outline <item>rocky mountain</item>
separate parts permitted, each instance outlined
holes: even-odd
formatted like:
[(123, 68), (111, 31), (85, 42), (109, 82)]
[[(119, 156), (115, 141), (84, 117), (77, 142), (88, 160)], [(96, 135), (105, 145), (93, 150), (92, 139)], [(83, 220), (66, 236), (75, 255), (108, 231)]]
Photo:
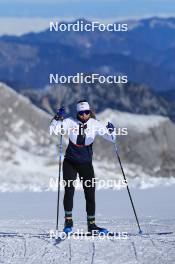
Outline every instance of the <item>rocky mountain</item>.
[(51, 138), (48, 132), (48, 127), (50, 116), (43, 111), (34, 106), (28, 99), (18, 94), (12, 89), (1, 83), (0, 86), (0, 143), (1, 147), (0, 152), (0, 179), (1, 183), (0, 187), (0, 191), (5, 191), (32, 190), (40, 190), (43, 188), (47, 189), (49, 186), (49, 176), (52, 176), (54, 169), (50, 164), (56, 162), (53, 158), (55, 145), (54, 139)]
[[(48, 132), (48, 125), (50, 120), (50, 116), (35, 106), (26, 98), (22, 96), (4, 84), (0, 83), (0, 143), (1, 147), (0, 152), (0, 181), (1, 179), (0, 191), (22, 191), (27, 190), (32, 191), (36, 191), (56, 189), (57, 185), (50, 185), (50, 179), (58, 177), (58, 141), (57, 137), (51, 137)], [(108, 120), (115, 124), (117, 129), (124, 127), (127, 128), (128, 136), (121, 135), (117, 137), (117, 142), (124, 167), (131, 185), (138, 185), (142, 187), (158, 184), (163, 180), (167, 184), (170, 180), (170, 176), (174, 177), (175, 169), (175, 146), (174, 142), (175, 126), (169, 119), (161, 116), (129, 114), (108, 109), (98, 114), (98, 119), (106, 124)], [(101, 138), (97, 138), (94, 147), (94, 164), (96, 175), (102, 179), (121, 179), (121, 172), (116, 161), (114, 150), (112, 144), (106, 141)], [(64, 145), (64, 149), (67, 142), (65, 138)]]
[(40, 33), (32, 33), (24, 35), (20, 37), (4, 36), (0, 38), (0, 79), (5, 82), (19, 89), (28, 88), (42, 88), (48, 84), (50, 73), (57, 73), (66, 75), (78, 72), (92, 72), (106, 74), (114, 74), (121, 73), (128, 76), (129, 80), (141, 84), (146, 84), (156, 91), (160, 91), (170, 89), (174, 89), (175, 77), (173, 54), (175, 49), (175, 18), (153, 18), (137, 21), (123, 21), (129, 25), (129, 32), (101, 32), (97, 31), (93, 32), (51, 32), (47, 30)]
[(47, 87), (47, 89), (37, 90), (25, 90), (21, 91), (23, 95), (29, 98), (34, 104), (50, 113), (55, 113), (60, 105), (64, 105), (66, 109), (67, 114), (75, 113), (75, 105), (78, 100), (84, 99), (88, 100), (88, 101), (96, 113), (102, 112), (107, 108), (138, 114), (145, 114), (147, 115), (152, 114), (165, 116), (169, 116), (171, 120), (175, 121), (175, 103), (163, 97), (159, 96), (148, 88), (147, 86), (134, 84), (129, 82), (128, 84), (113, 85), (105, 83), (106, 84), (88, 84), (76, 85), (72, 84), (68, 85), (59, 85), (55, 86)]
[(164, 92), (159, 92), (158, 95), (164, 98), (170, 102), (171, 102), (175, 101), (175, 90), (171, 89), (173, 90), (162, 91)]
[[(138, 115), (126, 113), (122, 113), (118, 111), (112, 111), (107, 108), (104, 112), (98, 115), (99, 119), (106, 123), (110, 120), (115, 124), (117, 128), (127, 128), (128, 135), (118, 135), (117, 146), (118, 144), (118, 150), (124, 163), (128, 176), (140, 179), (140, 181), (147, 175), (154, 177), (156, 176), (161, 177), (175, 177), (175, 140), (174, 142), (175, 125), (167, 118), (160, 116), (148, 115), (150, 116), (142, 115)], [(96, 159), (100, 161), (105, 159), (109, 167), (114, 168), (110, 164), (118, 163), (114, 157), (114, 150), (112, 146), (102, 139), (98, 139), (95, 147)], [(120, 172), (119, 165), (116, 170), (117, 175)], [(150, 182), (148, 176), (146, 181)], [(104, 167), (104, 163), (100, 166)]]

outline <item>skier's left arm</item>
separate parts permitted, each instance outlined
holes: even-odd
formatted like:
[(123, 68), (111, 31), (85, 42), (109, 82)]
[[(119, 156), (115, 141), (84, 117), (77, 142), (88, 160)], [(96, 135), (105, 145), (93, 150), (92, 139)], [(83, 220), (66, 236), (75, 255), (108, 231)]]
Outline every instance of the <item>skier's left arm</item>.
[(115, 128), (113, 124), (108, 122), (108, 124), (109, 125), (105, 126), (99, 121), (96, 122), (98, 122), (97, 125), (97, 132), (96, 130), (97, 135), (101, 136), (105, 139), (111, 142), (115, 142), (116, 138)]

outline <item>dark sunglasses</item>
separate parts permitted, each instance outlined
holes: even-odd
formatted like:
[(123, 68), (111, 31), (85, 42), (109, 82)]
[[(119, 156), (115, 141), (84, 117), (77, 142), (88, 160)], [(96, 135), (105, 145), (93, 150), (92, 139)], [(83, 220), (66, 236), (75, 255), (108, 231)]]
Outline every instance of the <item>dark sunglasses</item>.
[(90, 113), (90, 111), (89, 110), (85, 110), (83, 111), (79, 111), (78, 114), (81, 115), (85, 115), (83, 114), (89, 115)]

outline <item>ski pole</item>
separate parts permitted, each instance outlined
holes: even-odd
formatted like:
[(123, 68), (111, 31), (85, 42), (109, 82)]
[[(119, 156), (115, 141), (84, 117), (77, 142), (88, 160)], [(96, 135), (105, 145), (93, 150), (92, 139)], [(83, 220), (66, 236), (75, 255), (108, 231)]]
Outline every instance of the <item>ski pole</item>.
[(128, 193), (132, 207), (136, 220), (139, 230), (139, 234), (142, 234), (142, 232), (139, 222), (135, 208), (132, 198), (128, 185), (128, 184), (123, 168), (120, 157), (118, 153), (116, 142), (114, 142), (114, 146), (115, 150), (120, 166), (124, 180), (126, 184)]
[(59, 215), (59, 208), (60, 192), (60, 185), (61, 171), (62, 165), (61, 167), (62, 163), (61, 165), (62, 157), (62, 147), (63, 137), (62, 132), (63, 126), (62, 121), (63, 123), (63, 117), (61, 120), (61, 133), (60, 137), (59, 152), (59, 173), (58, 178), (57, 193), (57, 210), (56, 225), (56, 239), (58, 236), (58, 231)]

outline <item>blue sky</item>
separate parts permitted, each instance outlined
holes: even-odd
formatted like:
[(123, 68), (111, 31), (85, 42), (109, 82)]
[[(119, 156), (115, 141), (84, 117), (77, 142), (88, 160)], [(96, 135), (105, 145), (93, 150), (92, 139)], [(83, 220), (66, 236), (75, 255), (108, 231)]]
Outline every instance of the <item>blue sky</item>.
[(175, 0), (68, 0), (4, 0), (0, 0), (0, 15), (5, 17), (10, 16), (36, 17), (77, 17), (92, 17), (106, 19), (121, 17), (135, 17), (159, 15), (173, 15), (175, 12)]
[(50, 20), (66, 21), (72, 21), (77, 18), (84, 18), (102, 22), (112, 22), (124, 19), (136, 18), (136, 19), (154, 16), (160, 16), (167, 17), (171, 16), (175, 17), (175, 0), (0, 0), (0, 35), (7, 34), (19, 35), (33, 31), (37, 32), (48, 28)]

